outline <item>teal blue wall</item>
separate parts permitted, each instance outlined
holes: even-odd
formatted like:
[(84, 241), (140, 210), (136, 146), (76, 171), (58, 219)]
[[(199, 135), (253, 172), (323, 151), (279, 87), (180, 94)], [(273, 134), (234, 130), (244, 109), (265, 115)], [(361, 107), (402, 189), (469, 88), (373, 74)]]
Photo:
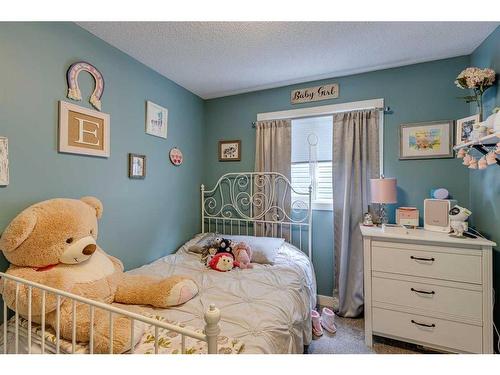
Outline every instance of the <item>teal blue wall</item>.
[[(471, 221), (480, 231), (499, 245), (495, 250), (493, 254), (494, 266), (494, 287), (496, 291), (496, 301), (500, 299), (500, 259), (500, 254), (497, 252), (500, 248), (500, 166), (493, 165), (485, 170), (479, 171), (471, 170), (469, 174), (470, 180), (470, 201), (472, 213)], [(496, 84), (485, 93), (483, 98), (485, 107), (484, 112), (485, 117), (489, 115), (495, 106), (500, 106), (500, 88), (498, 72), (500, 72), (500, 26), (474, 51), (471, 57), (471, 65), (483, 68), (493, 68), (497, 73), (497, 79)], [(500, 326), (500, 308), (497, 303), (495, 310), (495, 319), (497, 326)], [(471, 113), (477, 113), (477, 108), (474, 108)]]
[[(469, 109), (467, 105), (456, 98), (464, 93), (453, 85), (456, 76), (469, 62), (469, 56), (455, 58), (391, 69), (283, 87), (205, 101), (206, 142), (205, 147), (205, 168), (204, 181), (210, 186), (224, 172), (250, 171), (254, 169), (255, 131), (251, 126), (258, 113), (378, 98), (384, 98), (386, 105), (390, 106), (394, 112), (384, 116), (384, 163), (386, 176), (394, 176), (398, 178), (399, 194), (399, 205), (414, 205), (422, 209), (423, 199), (427, 197), (432, 187), (446, 187), (456, 199), (465, 205), (469, 205), (468, 171), (454, 159), (442, 159), (411, 161), (398, 161), (398, 128), (400, 123), (455, 119), (468, 115)], [(313, 239), (314, 261), (320, 294), (331, 295), (333, 288), (332, 214), (327, 211), (317, 211), (313, 218), (315, 227)], [(340, 98), (333, 100), (293, 106), (290, 103), (290, 89), (319, 85), (336, 81), (340, 86)], [(221, 139), (242, 139), (242, 162), (223, 163), (217, 161), (217, 142)], [(395, 215), (391, 209), (392, 220)]]
[[(0, 23), (0, 135), (8, 137), (10, 152), (10, 185), (0, 189), (0, 231), (24, 208), (38, 201), (56, 197), (75, 197), (93, 195), (101, 199), (104, 205), (104, 215), (100, 224), (99, 245), (109, 253), (123, 260), (127, 269), (139, 266), (171, 252), (193, 234), (199, 231), (199, 186), (202, 181), (203, 133), (203, 100), (155, 72), (74, 24), (66, 23)], [(57, 153), (58, 100), (71, 101), (65, 98), (67, 89), (65, 74), (70, 64), (79, 60), (85, 60), (94, 64), (103, 74), (105, 81), (102, 110), (111, 115), (111, 155), (109, 159)], [(145, 102), (148, 99), (168, 108), (168, 140), (144, 134)], [(128, 156), (129, 152), (147, 155), (147, 177), (143, 180), (128, 179)], [(88, 74), (82, 73), (79, 80), (84, 100), (78, 104), (90, 108), (88, 100), (94, 83)], [(186, 156), (183, 166), (175, 167), (169, 162), (168, 153), (172, 146), (179, 146)], [(0, 270), (4, 270), (7, 264), (4, 258), (0, 255)]]

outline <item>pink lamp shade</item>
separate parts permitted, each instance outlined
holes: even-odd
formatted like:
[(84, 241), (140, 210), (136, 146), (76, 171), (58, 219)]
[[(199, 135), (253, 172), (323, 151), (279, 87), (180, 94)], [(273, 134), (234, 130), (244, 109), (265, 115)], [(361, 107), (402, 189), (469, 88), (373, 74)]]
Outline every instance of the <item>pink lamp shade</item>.
[(396, 178), (382, 178), (378, 179), (370, 179), (371, 195), (371, 202), (374, 203), (385, 203), (383, 204), (397, 203), (397, 182)]

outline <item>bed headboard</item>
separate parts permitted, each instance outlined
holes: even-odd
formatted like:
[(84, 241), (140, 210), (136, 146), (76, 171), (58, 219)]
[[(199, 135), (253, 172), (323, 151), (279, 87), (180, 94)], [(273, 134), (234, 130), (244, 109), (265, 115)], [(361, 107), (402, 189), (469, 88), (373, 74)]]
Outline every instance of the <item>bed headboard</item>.
[(311, 259), (312, 252), (312, 222), (311, 187), (306, 191), (298, 191), (292, 188), (290, 181), (283, 174), (272, 172), (244, 172), (222, 174), (212, 190), (206, 190), (204, 185), (201, 185), (201, 217), (202, 233), (213, 232), (229, 235), (233, 234), (277, 237), (284, 238), (289, 242), (308, 254)]

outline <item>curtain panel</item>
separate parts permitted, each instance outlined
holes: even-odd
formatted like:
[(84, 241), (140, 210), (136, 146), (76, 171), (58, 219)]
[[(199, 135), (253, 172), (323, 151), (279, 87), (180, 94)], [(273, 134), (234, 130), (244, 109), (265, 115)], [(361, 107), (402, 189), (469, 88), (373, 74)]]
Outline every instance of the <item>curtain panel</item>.
[[(276, 172), (280, 173), (290, 180), (291, 174), (291, 119), (280, 120), (260, 121), (256, 123), (256, 139), (255, 172)], [(264, 220), (275, 221), (277, 217), (283, 217), (283, 212), (276, 208), (268, 209), (271, 207), (282, 207), (287, 215), (290, 215), (291, 195), (286, 185), (277, 181), (266, 181), (265, 177), (259, 178), (257, 177), (254, 181), (255, 200), (253, 200), (254, 216), (259, 217), (259, 220)], [(272, 236), (277, 229), (274, 224), (258, 224), (255, 229), (256, 235), (267, 236)], [(290, 239), (290, 229), (285, 227), (281, 228), (283, 237), (288, 240)], [(278, 200), (281, 197), (285, 197), (284, 204)], [(275, 190), (275, 194), (271, 194), (273, 187)]]
[(368, 211), (370, 178), (377, 178), (379, 174), (379, 111), (375, 109), (334, 114), (333, 122), (333, 190), (334, 222), (335, 284), (338, 290), (339, 304), (338, 315), (346, 317), (358, 317), (363, 311), (364, 296), (363, 283), (363, 253), (361, 232), (359, 226), (364, 212)]

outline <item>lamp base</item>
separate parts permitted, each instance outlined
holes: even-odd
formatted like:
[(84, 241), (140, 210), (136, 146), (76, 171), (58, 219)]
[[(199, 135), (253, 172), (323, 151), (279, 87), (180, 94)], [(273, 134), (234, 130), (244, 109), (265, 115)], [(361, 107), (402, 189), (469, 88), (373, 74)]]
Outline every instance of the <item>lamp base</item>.
[(380, 216), (379, 214), (380, 220), (380, 224), (388, 224), (388, 219), (386, 209), (386, 204), (382, 203), (380, 205)]

